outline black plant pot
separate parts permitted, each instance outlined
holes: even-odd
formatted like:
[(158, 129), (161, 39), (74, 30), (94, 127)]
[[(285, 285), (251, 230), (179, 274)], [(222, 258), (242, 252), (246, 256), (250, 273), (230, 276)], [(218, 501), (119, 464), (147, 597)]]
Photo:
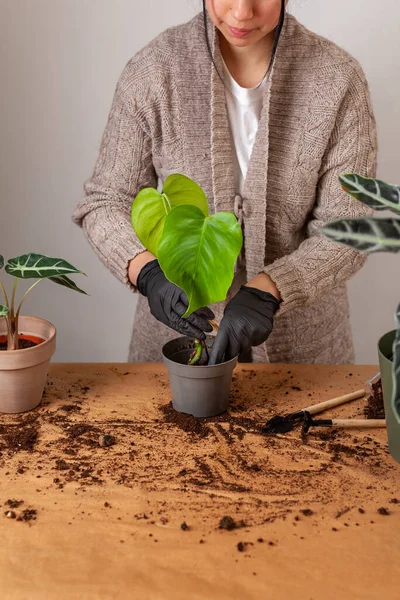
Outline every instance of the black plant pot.
[[(185, 336), (166, 343), (162, 350), (164, 362), (168, 370), (173, 407), (180, 412), (190, 414), (196, 417), (210, 417), (219, 415), (226, 411), (228, 407), (232, 381), (232, 374), (237, 362), (237, 358), (217, 365), (208, 366), (188, 365), (189, 358), (194, 348), (194, 342)], [(211, 337), (207, 339), (207, 347), (210, 351), (215, 338)]]

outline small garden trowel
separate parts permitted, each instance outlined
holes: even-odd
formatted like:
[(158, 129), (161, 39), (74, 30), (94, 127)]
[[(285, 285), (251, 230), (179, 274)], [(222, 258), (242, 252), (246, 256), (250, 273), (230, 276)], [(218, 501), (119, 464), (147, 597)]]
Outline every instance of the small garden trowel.
[(306, 435), (311, 427), (328, 427), (351, 428), (382, 428), (386, 427), (386, 423), (385, 419), (313, 419), (311, 415), (308, 411), (304, 411), (304, 418), (302, 430), (302, 435)]
[(327, 409), (341, 405), (355, 399), (365, 396), (365, 389), (361, 389), (354, 392), (347, 394), (307, 407), (289, 415), (277, 415), (270, 419), (262, 428), (262, 433), (269, 434), (286, 433), (293, 430), (297, 424), (304, 424), (312, 415), (317, 414)]

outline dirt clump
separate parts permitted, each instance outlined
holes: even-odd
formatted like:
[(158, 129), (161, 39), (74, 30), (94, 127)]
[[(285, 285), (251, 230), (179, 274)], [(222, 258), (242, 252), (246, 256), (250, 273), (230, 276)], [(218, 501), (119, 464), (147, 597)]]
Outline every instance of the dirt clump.
[(372, 393), (367, 399), (367, 405), (364, 409), (364, 416), (369, 419), (384, 419), (385, 415), (383, 395), (382, 388), (382, 383), (381, 379), (380, 379), (371, 385), (372, 389)]
[(99, 438), (99, 445), (102, 447), (108, 447), (113, 445), (116, 443), (116, 439), (113, 435), (109, 435), (107, 434), (105, 435), (100, 435)]
[(21, 514), (17, 516), (16, 520), (19, 521), (29, 521), (36, 520), (37, 518), (37, 510), (33, 509), (24, 509)]
[(224, 529), (230, 531), (244, 527), (246, 527), (246, 525), (243, 520), (238, 523), (236, 523), (232, 517), (228, 516), (224, 516), (220, 521), (218, 528), (220, 529)]
[(160, 409), (163, 414), (165, 422), (176, 426), (185, 432), (193, 435), (198, 438), (204, 438), (208, 436), (210, 432), (209, 427), (201, 420), (190, 415), (178, 412), (172, 406), (172, 402), (166, 405), (162, 405)]
[(378, 510), (379, 515), (388, 516), (390, 515), (390, 513), (388, 509), (384, 507), (380, 507)]
[[(28, 426), (25, 428), (23, 424), (19, 425), (8, 425), (6, 430), (5, 426), (0, 427), (0, 432), (3, 444), (5, 442), (5, 447), (15, 453), (21, 451), (33, 452), (38, 440), (38, 428), (35, 426)], [(3, 449), (1, 445), (0, 449)]]

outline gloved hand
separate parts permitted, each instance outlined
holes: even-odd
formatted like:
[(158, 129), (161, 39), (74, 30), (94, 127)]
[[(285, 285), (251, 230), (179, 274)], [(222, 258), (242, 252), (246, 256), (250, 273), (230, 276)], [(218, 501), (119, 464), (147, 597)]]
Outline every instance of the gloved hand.
[(199, 309), (186, 318), (181, 318), (186, 311), (188, 306), (188, 299), (184, 291), (174, 284), (167, 280), (157, 260), (153, 260), (146, 264), (141, 270), (137, 279), (137, 286), (140, 293), (147, 297), (151, 313), (155, 318), (172, 329), (186, 336), (201, 340), (206, 340), (205, 332), (211, 332), (213, 329), (208, 321), (215, 318), (214, 313), (207, 307)]
[(238, 356), (241, 350), (247, 350), (252, 346), (257, 346), (266, 341), (273, 328), (273, 317), (280, 304), (279, 300), (271, 294), (255, 288), (242, 286), (237, 294), (230, 300), (225, 309), (223, 318), (210, 355), (209, 365), (218, 364)]

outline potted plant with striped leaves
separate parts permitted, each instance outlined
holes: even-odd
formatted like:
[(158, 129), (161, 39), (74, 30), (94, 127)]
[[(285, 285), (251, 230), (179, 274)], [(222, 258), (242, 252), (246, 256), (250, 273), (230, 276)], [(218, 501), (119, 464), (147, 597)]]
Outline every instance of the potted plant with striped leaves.
[[(334, 220), (321, 228), (322, 233), (331, 239), (355, 249), (363, 253), (386, 252), (400, 252), (400, 219), (390, 218), (360, 217), (362, 218), (345, 218)], [(386, 418), (389, 445), (389, 449), (393, 457), (400, 463), (400, 303), (396, 312), (396, 319), (397, 329), (388, 332), (378, 340), (378, 351)], [(344, 174), (339, 177), (342, 188), (355, 198), (376, 211), (388, 210), (400, 216), (400, 186), (386, 183), (375, 178), (366, 178), (356, 174)]]
[[(4, 258), (0, 254), (0, 270), (5, 266), (6, 273), (15, 277), (10, 299), (1, 280), (0, 287), (5, 303), (0, 305), (0, 413), (21, 413), (35, 408), (41, 401), (51, 358), (56, 348), (56, 327), (48, 321), (34, 316), (21, 316), (21, 309), (26, 297), (40, 281), (46, 279), (80, 293), (85, 294), (67, 275), (77, 273), (84, 274), (63, 259), (50, 257), (40, 254), (29, 253), (9, 260), (5, 263)], [(37, 279), (24, 294), (16, 307), (16, 295), (17, 287), (19, 279)]]

